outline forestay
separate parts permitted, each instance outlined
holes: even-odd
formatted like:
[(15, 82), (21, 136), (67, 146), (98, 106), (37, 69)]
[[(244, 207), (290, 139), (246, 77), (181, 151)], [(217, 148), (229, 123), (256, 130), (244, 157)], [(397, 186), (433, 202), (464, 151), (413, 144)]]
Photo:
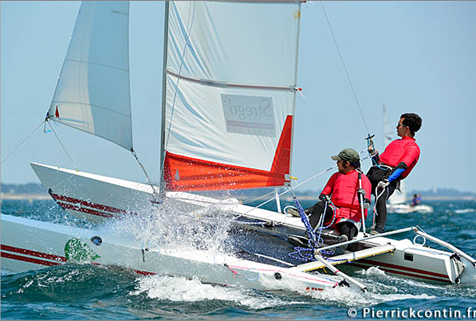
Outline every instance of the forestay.
[(81, 6), (54, 96), (48, 114), (49, 119), (103, 138), (113, 142), (129, 150), (132, 148), (132, 133), (130, 99), (128, 39), (129, 29), (129, 2), (116, 2), (102, 1), (96, 2), (84, 1)]
[(252, 188), (268, 186), (282, 186), (288, 183), (291, 166), (293, 119), (295, 105), (300, 17), (300, 2), (265, 3), (225, 2), (180, 2), (170, 2), (168, 17), (168, 35), (166, 75), (166, 91), (164, 141), (164, 177), (168, 190), (207, 190)]

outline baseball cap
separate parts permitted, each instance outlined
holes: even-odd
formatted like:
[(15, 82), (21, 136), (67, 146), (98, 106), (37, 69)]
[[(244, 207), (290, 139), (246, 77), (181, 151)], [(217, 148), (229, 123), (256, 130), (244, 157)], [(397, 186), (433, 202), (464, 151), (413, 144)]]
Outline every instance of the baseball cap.
[(335, 156), (331, 156), (331, 159), (335, 160), (339, 160), (348, 161), (351, 163), (359, 163), (360, 161), (360, 157), (359, 155), (354, 149), (350, 148), (344, 148), (339, 154)]

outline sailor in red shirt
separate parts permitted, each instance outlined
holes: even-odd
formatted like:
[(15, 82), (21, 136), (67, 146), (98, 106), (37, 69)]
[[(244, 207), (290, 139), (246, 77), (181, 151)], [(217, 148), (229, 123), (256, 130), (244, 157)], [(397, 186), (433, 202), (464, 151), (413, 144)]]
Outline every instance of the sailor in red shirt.
[[(369, 180), (364, 174), (360, 172), (360, 158), (358, 153), (349, 147), (340, 152), (337, 156), (330, 157), (337, 161), (338, 168), (338, 172), (332, 175), (319, 197), (320, 201), (313, 206), (304, 211), (311, 214), (310, 222), (313, 229), (317, 227), (325, 208), (324, 226), (333, 228), (341, 234), (339, 242), (344, 242), (351, 239), (356, 236), (361, 226), (362, 214), (359, 195), (363, 195), (365, 216), (367, 216), (367, 209), (370, 202), (371, 188), (371, 184)], [(330, 204), (329, 200), (333, 203), (336, 209), (335, 217), (331, 206), (325, 206)], [(360, 188), (359, 179), (361, 180), (362, 189)]]
[(372, 146), (368, 147), (375, 165), (371, 167), (367, 175), (372, 184), (372, 193), (376, 198), (376, 210), (377, 214), (375, 226), (371, 233), (374, 234), (382, 233), (386, 224), (387, 214), (386, 201), (393, 193), (395, 189), (399, 188), (399, 181), (408, 176), (418, 161), (420, 154), (420, 148), (416, 143), (414, 137), (415, 133), (421, 128), (422, 120), (417, 114), (411, 113), (406, 113), (401, 115), (397, 128), (397, 134), (402, 139), (397, 139), (389, 144), (381, 155)]

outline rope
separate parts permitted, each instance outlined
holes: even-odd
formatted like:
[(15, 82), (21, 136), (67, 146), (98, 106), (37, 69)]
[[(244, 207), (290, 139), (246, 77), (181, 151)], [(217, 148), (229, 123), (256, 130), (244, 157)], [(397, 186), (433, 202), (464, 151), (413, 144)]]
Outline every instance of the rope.
[(32, 136), (34, 132), (38, 130), (44, 122), (43, 120), (26, 138), (11, 151), (1, 162), (2, 165), (18, 148), (27, 140)]
[[(334, 223), (336, 216), (336, 211), (335, 207), (330, 200), (325, 202), (324, 211), (321, 215), (321, 226), (319, 229), (319, 236), (316, 238), (315, 230), (313, 229), (308, 217), (294, 194), (294, 193), (291, 187), (290, 190), (293, 195), (293, 199), (301, 219), (306, 229), (308, 236), (308, 241), (309, 249), (298, 247), (295, 248), (295, 252), (289, 253), (288, 256), (295, 259), (309, 261), (315, 260), (315, 251), (319, 246), (319, 244), (323, 244), (323, 241), (321, 237), (321, 233), (323, 229), (329, 227)], [(324, 227), (324, 219), (328, 204), (333, 206), (333, 219), (328, 226)], [(304, 252), (312, 252), (310, 254)], [(297, 254), (300, 256), (295, 256)]]
[(300, 215), (301, 220), (303, 223), (305, 227), (309, 237), (308, 242), (309, 246), (314, 249), (317, 244), (317, 241), (315, 233), (304, 210), (297, 199), (294, 195), (294, 193), (293, 192), (294, 202), (298, 211)]
[[(322, 230), (323, 230), (331, 226), (334, 222), (337, 216), (337, 211), (335, 206), (329, 199), (329, 203), (327, 202), (325, 203), (324, 210), (321, 216), (321, 227), (317, 228), (319, 229), (319, 233), (318, 238), (317, 240), (319, 244), (323, 244), (323, 239), (321, 238)], [(327, 208), (328, 205), (331, 206), (331, 207), (333, 211), (333, 218), (331, 222), (326, 226), (324, 226), (324, 221), (325, 215)], [(317, 224), (316, 227), (318, 226)]]
[(45, 121), (47, 121), (52, 131), (60, 144), (68, 157), (72, 163), (74, 168), (75, 168), (78, 173), (79, 171), (79, 170), (75, 164), (73, 160), (66, 149), (56, 133), (54, 129), (51, 125), (48, 119)]
[(322, 8), (328, 25), (332, 36), (339, 55), (342, 64), (345, 72), (352, 91), (355, 101), (366, 129), (367, 133), (369, 133), (369, 130), (362, 111), (355, 91), (353, 84), (351, 80), (342, 55), (335, 36), (329, 20), (322, 1), (320, 1), (321, 6)]
[[(323, 230), (331, 226), (334, 222), (336, 218), (337, 214), (336, 208), (330, 200), (325, 202), (324, 210), (321, 216), (320, 222), (315, 227), (319, 230), (319, 234), (316, 238), (315, 232), (310, 224), (309, 220), (301, 206), (296, 197), (294, 195), (294, 201), (301, 218), (301, 220), (306, 228), (308, 235), (309, 235), (308, 244), (310, 248), (295, 247), (294, 249), (295, 251), (288, 254), (289, 257), (299, 260), (308, 262), (316, 260), (315, 255), (316, 251), (324, 242), (321, 236)], [(326, 211), (328, 205), (332, 207), (333, 213), (333, 218), (331, 222), (326, 226), (324, 226), (324, 220)], [(336, 253), (333, 251), (323, 251), (324, 254), (330, 255), (334, 255)], [(304, 252), (312, 252), (310, 254)], [(320, 223), (320, 227), (318, 227)]]
[(314, 257), (314, 249), (299, 247), (295, 247), (295, 252), (290, 253), (287, 255), (291, 258), (301, 261), (306, 262), (318, 260)]

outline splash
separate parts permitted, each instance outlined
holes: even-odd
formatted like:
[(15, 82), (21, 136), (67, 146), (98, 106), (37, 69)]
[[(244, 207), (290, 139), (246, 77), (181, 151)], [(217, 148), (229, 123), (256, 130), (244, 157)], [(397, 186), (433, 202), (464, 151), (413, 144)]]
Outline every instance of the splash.
[(324, 301), (331, 305), (351, 307), (367, 307), (393, 301), (410, 299), (429, 300), (435, 298), (435, 296), (424, 294), (405, 294), (399, 293), (400, 291), (398, 287), (391, 286), (380, 283), (372, 282), (372, 283), (367, 279), (361, 279), (360, 281), (368, 286), (366, 293), (354, 290), (350, 288), (339, 288), (327, 289), (321, 292), (314, 292), (311, 294), (313, 298)]
[(136, 211), (141, 215), (125, 217), (119, 220), (112, 220), (106, 224), (104, 228), (111, 229), (115, 232), (134, 237), (138, 242), (184, 248), (188, 247), (201, 250), (223, 251), (225, 247), (224, 244), (227, 238), (232, 216), (228, 214), (217, 204), (213, 204), (202, 208), (192, 205), (166, 198), (162, 204), (158, 205), (151, 205), (146, 208), (143, 207)]
[(1, 276), (5, 276), (14, 274), (14, 272), (10, 271), (9, 270), (2, 267), (1, 270)]
[(164, 300), (169, 300), (175, 302), (192, 302), (218, 300), (230, 302), (244, 306), (253, 309), (263, 309), (284, 306), (303, 304), (308, 302), (294, 300), (290, 301), (281, 299), (274, 296), (239, 287), (225, 287), (212, 285), (203, 283), (196, 277), (189, 279), (182, 277), (177, 277), (161, 275), (154, 275), (156, 276), (144, 277), (139, 280), (135, 290), (128, 293), (135, 296), (144, 293), (151, 299)]

